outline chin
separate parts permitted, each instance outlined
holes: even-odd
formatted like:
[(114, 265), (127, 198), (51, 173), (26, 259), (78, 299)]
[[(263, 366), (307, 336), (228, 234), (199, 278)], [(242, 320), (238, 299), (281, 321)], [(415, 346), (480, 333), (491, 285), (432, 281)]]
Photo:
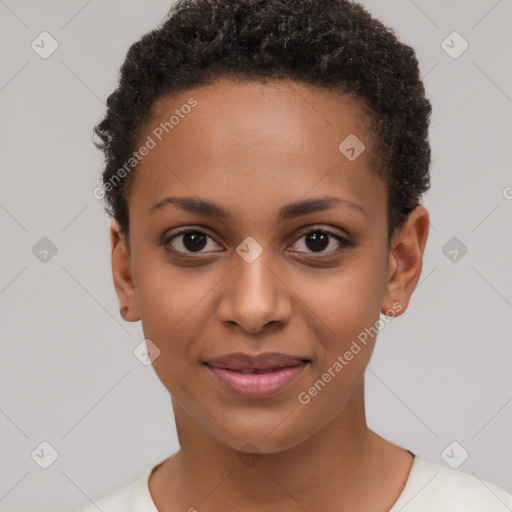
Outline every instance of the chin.
[(316, 432), (307, 430), (305, 422), (295, 418), (293, 413), (271, 414), (259, 413), (258, 418), (253, 415), (248, 415), (244, 422), (240, 419), (241, 413), (237, 413), (232, 421), (225, 417), (222, 425), (227, 429), (225, 430), (215, 425), (215, 432), (211, 434), (219, 441), (235, 450), (247, 453), (258, 454), (273, 454), (282, 452), (295, 447), (308, 440)]

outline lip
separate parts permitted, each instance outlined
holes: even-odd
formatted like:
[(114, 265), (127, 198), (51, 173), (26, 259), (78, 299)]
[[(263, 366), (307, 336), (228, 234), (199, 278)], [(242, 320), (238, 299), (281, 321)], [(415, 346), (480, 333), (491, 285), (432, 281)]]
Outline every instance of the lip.
[(241, 353), (229, 354), (209, 360), (204, 363), (213, 376), (228, 389), (239, 396), (250, 398), (259, 398), (269, 396), (282, 390), (296, 380), (310, 362), (308, 359), (279, 353), (265, 353), (253, 356)]

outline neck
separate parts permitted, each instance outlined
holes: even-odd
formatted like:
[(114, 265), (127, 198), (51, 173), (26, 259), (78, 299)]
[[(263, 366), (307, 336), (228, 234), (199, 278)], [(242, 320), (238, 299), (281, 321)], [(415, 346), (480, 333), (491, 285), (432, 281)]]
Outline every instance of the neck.
[[(385, 484), (390, 488), (388, 502), (391, 507), (405, 484), (410, 464), (404, 468), (402, 459), (402, 475), (397, 480), (389, 469), (398, 467), (391, 461), (406, 452), (384, 440), (368, 429), (365, 418), (363, 388), (362, 384), (353, 394), (342, 415), (305, 441), (278, 453), (240, 452), (208, 435), (190, 419), (177, 403), (173, 403), (176, 423), (181, 449), (163, 464), (166, 468), (160, 474), (158, 490), (154, 495), (156, 505), (162, 512), (195, 509), (201, 512), (220, 510), (226, 511), (243, 509), (249, 512), (264, 509), (276, 511), (304, 510), (343, 511), (367, 509), (374, 500), (365, 491), (369, 490), (381, 500), (383, 496), (377, 490)], [(384, 501), (377, 501), (380, 510)]]

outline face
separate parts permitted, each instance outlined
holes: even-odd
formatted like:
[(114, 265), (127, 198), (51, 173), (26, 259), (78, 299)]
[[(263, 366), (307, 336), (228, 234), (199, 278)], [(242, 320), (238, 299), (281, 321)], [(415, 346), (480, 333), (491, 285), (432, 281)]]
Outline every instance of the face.
[[(161, 351), (152, 364), (158, 376), (170, 393), (177, 421), (237, 450), (249, 443), (265, 454), (277, 452), (306, 441), (331, 425), (354, 425), (363, 418), (363, 374), (371, 355), (381, 311), (395, 316), (404, 311), (419, 274), (428, 221), (421, 207), (415, 221), (388, 244), (385, 184), (369, 166), (372, 147), (360, 105), (352, 98), (296, 82), (239, 83), (225, 79), (158, 100), (136, 146), (152, 146), (139, 163), (128, 193), (131, 256), (126, 250), (123, 236), (114, 225), (112, 231), (114, 280), (127, 320), (141, 319), (145, 336)], [(352, 133), (366, 146), (355, 160), (351, 151), (338, 146)]]

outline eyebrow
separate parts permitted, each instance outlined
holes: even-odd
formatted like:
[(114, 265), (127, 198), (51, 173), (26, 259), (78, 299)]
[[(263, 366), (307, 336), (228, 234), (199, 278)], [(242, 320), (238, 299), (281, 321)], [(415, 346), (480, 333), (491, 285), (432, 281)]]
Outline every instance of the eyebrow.
[[(325, 197), (308, 199), (291, 203), (280, 208), (278, 215), (278, 220), (285, 220), (305, 215), (316, 212), (324, 211), (335, 206), (346, 206), (359, 212), (364, 213), (362, 206), (349, 200), (333, 196), (327, 196)], [(150, 214), (158, 211), (168, 204), (174, 205), (185, 211), (201, 214), (222, 219), (230, 218), (230, 213), (222, 207), (210, 201), (193, 197), (167, 197), (154, 204), (150, 209)]]

